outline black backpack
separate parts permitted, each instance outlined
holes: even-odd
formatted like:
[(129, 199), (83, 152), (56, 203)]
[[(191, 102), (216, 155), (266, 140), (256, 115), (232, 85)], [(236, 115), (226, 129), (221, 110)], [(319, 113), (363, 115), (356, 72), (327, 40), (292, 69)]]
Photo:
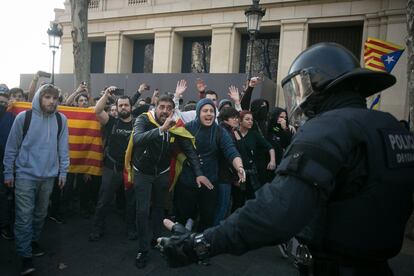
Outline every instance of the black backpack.
[[(32, 115), (33, 110), (32, 109), (25, 111), (25, 116), (23, 128), (23, 132), (22, 141), (23, 141), (25, 137), (30, 126)], [(59, 112), (55, 112), (56, 118), (58, 125), (57, 139), (59, 139), (60, 134), (62, 130), (62, 118)]]

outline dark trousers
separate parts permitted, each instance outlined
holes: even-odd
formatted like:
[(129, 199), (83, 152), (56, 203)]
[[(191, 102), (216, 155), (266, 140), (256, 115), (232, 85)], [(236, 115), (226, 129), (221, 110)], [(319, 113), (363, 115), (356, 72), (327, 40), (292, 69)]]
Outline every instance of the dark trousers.
[(210, 190), (202, 185), (199, 189), (195, 182), (192, 186), (179, 182), (176, 185), (174, 192), (174, 209), (176, 212), (177, 220), (184, 225), (189, 218), (195, 220), (199, 217), (200, 218), (197, 231), (201, 232), (206, 229), (214, 225), (215, 214), (217, 209), (218, 191), (216, 184), (214, 189)]
[(98, 199), (98, 193), (100, 189), (101, 181), (101, 176), (96, 176), (92, 175), (90, 180), (86, 181), (85, 182), (84, 175), (85, 174), (78, 174), (77, 173), (76, 182), (79, 188), (80, 206), (81, 211), (93, 212), (92, 211), (95, 206), (96, 206)]
[[(167, 172), (157, 176), (144, 174), (140, 172), (135, 171), (134, 178), (134, 187), (136, 199), (136, 220), (138, 239), (138, 252), (147, 252), (150, 246), (151, 238), (156, 238), (160, 237), (163, 229), (162, 221), (164, 217), (164, 209), (166, 196), (168, 188), (168, 181), (169, 173)], [(152, 210), (151, 217), (153, 229), (153, 234), (150, 236), (149, 229), (149, 214), (151, 201), (152, 203)]]
[[(5, 186), (3, 180), (0, 180), (0, 229), (6, 228), (10, 228), (12, 226), (14, 219), (14, 193), (13, 188), (9, 188)], [(0, 177), (2, 179), (3, 179), (1, 175)], [(3, 172), (0, 173), (3, 174)]]
[(249, 179), (248, 177), (246, 183), (241, 183), (239, 187), (233, 186), (232, 187), (232, 212), (233, 212), (239, 208), (244, 206), (245, 202), (250, 199), (254, 199), (255, 198), (255, 194), (254, 190), (250, 184)]
[(64, 216), (67, 212), (73, 198), (74, 192), (74, 183), (76, 174), (68, 173), (67, 176), (65, 186), (61, 189), (58, 185), (58, 178), (55, 179), (53, 190), (51, 196), (51, 200), (49, 210), (49, 214), (52, 216)]
[[(99, 191), (99, 198), (97, 203), (96, 208), (94, 219), (94, 228), (103, 231), (105, 224), (105, 219), (109, 212), (111, 204), (119, 187), (123, 185), (123, 181), (122, 170), (118, 171), (104, 167), (103, 169), (102, 182)], [(134, 200), (133, 189), (125, 191), (126, 205), (126, 217), (127, 231), (135, 231), (135, 202)]]

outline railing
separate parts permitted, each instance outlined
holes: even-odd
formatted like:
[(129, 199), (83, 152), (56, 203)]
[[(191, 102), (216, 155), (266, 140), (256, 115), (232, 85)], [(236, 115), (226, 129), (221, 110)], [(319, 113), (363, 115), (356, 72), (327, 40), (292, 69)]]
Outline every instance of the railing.
[(149, 4), (150, 1), (148, 0), (128, 0), (128, 6), (134, 6), (144, 4)]
[(88, 9), (91, 10), (98, 10), (100, 6), (100, 0), (89, 0), (88, 5)]

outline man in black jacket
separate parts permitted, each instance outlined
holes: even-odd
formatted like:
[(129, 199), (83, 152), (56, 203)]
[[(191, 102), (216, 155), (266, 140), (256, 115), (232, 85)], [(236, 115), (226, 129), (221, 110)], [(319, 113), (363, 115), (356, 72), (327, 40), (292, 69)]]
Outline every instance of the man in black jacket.
[(190, 233), (182, 226), (166, 220), (165, 224), (173, 231), (173, 237), (160, 239), (161, 250), (171, 266), (181, 266), (223, 253), (241, 254), (259, 247), (284, 242), (295, 236), (301, 243), (296, 256), (302, 275), (334, 276), (355, 275), (393, 275), (387, 261), (401, 250), (405, 226), (413, 208), (412, 195), (414, 188), (412, 177), (414, 166), (414, 136), (401, 126), (391, 114), (366, 109), (366, 97), (392, 86), (396, 80), (394, 76), (384, 72), (376, 72), (360, 68), (359, 62), (348, 50), (335, 43), (318, 43), (302, 52), (293, 63), (287, 76), (282, 82), (289, 115), (292, 120), (299, 119), (301, 114), (310, 118), (298, 131), (279, 166), (274, 180), (257, 191), (255, 200), (250, 200), (223, 223), (200, 234)]
[(136, 210), (138, 237), (138, 253), (136, 259), (136, 264), (138, 268), (142, 268), (146, 266), (148, 258), (148, 253), (150, 245), (149, 224), (149, 213), (152, 194), (152, 212), (153, 234), (154, 238), (152, 244), (156, 244), (155, 238), (160, 236), (162, 227), (162, 219), (164, 216), (164, 211), (165, 197), (167, 193), (171, 155), (173, 148), (177, 145), (181, 151), (185, 154), (195, 173), (199, 186), (204, 185), (212, 186), (210, 182), (202, 173), (198, 157), (190, 139), (175, 135), (168, 130), (175, 125), (174, 110), (174, 101), (168, 96), (161, 96), (158, 101), (155, 111), (151, 111), (143, 114), (137, 117), (134, 127), (133, 141), (134, 141), (133, 159), (134, 173), (134, 186), (136, 197)]

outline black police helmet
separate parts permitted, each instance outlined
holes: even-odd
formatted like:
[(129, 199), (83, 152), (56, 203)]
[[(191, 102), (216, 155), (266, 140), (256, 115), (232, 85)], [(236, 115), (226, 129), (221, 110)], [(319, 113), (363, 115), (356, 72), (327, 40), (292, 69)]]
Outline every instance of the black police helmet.
[(314, 92), (326, 94), (337, 91), (349, 90), (359, 92), (362, 96), (367, 97), (383, 90), (395, 84), (396, 78), (391, 74), (384, 72), (379, 72), (361, 68), (359, 62), (351, 52), (339, 44), (333, 43), (319, 43), (310, 47), (304, 51), (295, 59), (290, 68), (288, 76), (282, 80), (282, 87), (293, 76), (304, 69), (310, 70), (312, 86), (316, 91)]

